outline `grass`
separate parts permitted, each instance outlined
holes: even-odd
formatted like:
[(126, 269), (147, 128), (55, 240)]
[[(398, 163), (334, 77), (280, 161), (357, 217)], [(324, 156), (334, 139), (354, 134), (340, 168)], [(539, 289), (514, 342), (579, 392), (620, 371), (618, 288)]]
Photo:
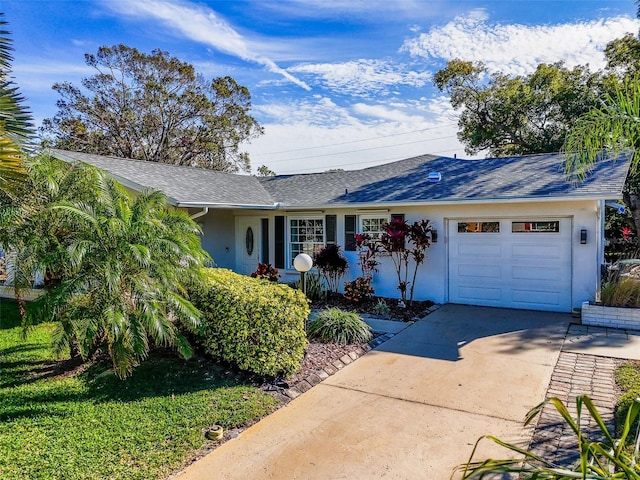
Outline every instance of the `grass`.
[[(621, 426), (624, 422), (628, 410), (636, 398), (640, 398), (640, 361), (630, 361), (624, 363), (616, 370), (615, 375), (616, 382), (622, 391), (622, 395), (619, 398), (616, 405), (616, 425)], [(632, 427), (632, 431), (635, 435), (637, 422)]]
[(93, 367), (83, 373), (62, 376), (55, 368), (57, 359), (52, 357), (49, 346), (53, 324), (40, 324), (24, 339), (15, 302), (0, 299), (0, 433), (0, 479), (160, 479), (180, 469), (189, 458), (207, 442), (201, 432), (203, 428), (215, 424), (228, 428), (250, 424), (273, 411), (277, 404), (276, 398), (226, 375), (223, 369), (201, 359), (186, 361), (171, 357), (156, 356), (141, 365), (129, 379), (122, 381), (111, 375), (97, 375), (100, 367)]
[(640, 282), (635, 278), (616, 278), (607, 282), (602, 285), (600, 294), (602, 304), (606, 306), (627, 307), (636, 307), (640, 306)]

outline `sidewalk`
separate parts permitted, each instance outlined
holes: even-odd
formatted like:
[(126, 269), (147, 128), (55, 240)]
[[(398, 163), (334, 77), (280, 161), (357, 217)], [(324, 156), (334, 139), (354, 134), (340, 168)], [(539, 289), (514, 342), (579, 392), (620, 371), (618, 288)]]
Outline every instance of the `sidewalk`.
[[(547, 397), (557, 397), (567, 405), (574, 418), (576, 414), (575, 403), (576, 395), (585, 394), (590, 396), (607, 425), (609, 431), (613, 433), (615, 404), (617, 399), (614, 373), (617, 366), (623, 360), (640, 359), (640, 331), (625, 330), (571, 324), (547, 391)], [(569, 465), (579, 458), (575, 433), (565, 423), (552, 405), (547, 405), (543, 409), (534, 432), (530, 446), (534, 453), (563, 465)], [(585, 409), (582, 415), (582, 428), (593, 435), (599, 430)]]

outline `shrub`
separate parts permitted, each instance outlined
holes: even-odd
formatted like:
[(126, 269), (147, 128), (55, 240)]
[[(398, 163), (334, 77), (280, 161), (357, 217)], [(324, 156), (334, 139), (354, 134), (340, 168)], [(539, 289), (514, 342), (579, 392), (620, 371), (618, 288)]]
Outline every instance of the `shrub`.
[(330, 308), (319, 313), (316, 319), (311, 322), (308, 329), (308, 333), (311, 338), (318, 338), (327, 342), (336, 342), (342, 344), (361, 343), (368, 342), (372, 337), (370, 328), (361, 318), (357, 313), (344, 311), (337, 308)]
[[(616, 406), (616, 420), (617, 430), (620, 435), (621, 429), (630, 408), (636, 399), (640, 397), (640, 362), (629, 361), (619, 366), (615, 373), (616, 383), (624, 393), (618, 399)], [(632, 426), (632, 431), (637, 431), (638, 427), (638, 421), (637, 418), (635, 422)]]
[[(311, 272), (307, 272), (305, 275), (305, 282), (306, 296), (311, 300), (323, 300), (327, 298), (328, 291), (326, 287), (319, 274)], [(289, 286), (301, 291), (300, 279)]]
[(375, 292), (371, 285), (371, 281), (369, 278), (359, 277), (354, 280), (349, 282), (345, 282), (344, 287), (344, 297), (352, 302), (357, 303), (361, 302), (363, 299), (371, 297)]
[(277, 282), (280, 277), (280, 275), (277, 268), (271, 266), (271, 264), (265, 263), (259, 263), (256, 270), (252, 274), (251, 272), (251, 277), (254, 278), (265, 279), (273, 282)]
[(602, 304), (606, 306), (629, 307), (640, 307), (640, 281), (633, 278), (621, 278), (608, 281), (602, 285), (600, 295)]
[(267, 376), (285, 375), (294, 372), (299, 366), (304, 354), (306, 343), (304, 324), (310, 312), (307, 299), (303, 294), (283, 284), (253, 281), (246, 277), (225, 269), (206, 269), (204, 286), (193, 290), (190, 297), (203, 314), (202, 325), (195, 338), (212, 357), (232, 363), (240, 369)]
[(327, 283), (330, 292), (338, 292), (338, 282), (344, 275), (348, 269), (348, 261), (340, 251), (340, 246), (333, 244), (329, 244), (314, 255), (314, 262), (320, 273)]
[(374, 314), (383, 317), (390, 317), (391, 312), (389, 307), (383, 299), (379, 299), (373, 310)]

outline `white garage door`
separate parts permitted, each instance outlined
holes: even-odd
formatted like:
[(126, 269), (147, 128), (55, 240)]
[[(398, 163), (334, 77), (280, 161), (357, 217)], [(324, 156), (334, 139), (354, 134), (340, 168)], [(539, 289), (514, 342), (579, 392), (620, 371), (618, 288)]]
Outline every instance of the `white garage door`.
[(523, 218), (519, 219), (479, 219), (449, 220), (449, 301), (453, 303), (553, 311), (571, 311), (571, 218), (541, 219)]

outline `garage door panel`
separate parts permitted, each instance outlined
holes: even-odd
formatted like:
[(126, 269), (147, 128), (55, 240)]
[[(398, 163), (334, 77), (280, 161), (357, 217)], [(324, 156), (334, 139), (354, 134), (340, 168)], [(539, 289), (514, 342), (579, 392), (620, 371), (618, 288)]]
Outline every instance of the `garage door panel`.
[(514, 259), (521, 258), (530, 258), (534, 257), (538, 258), (558, 260), (564, 257), (565, 249), (556, 244), (542, 243), (538, 243), (534, 244), (524, 244), (512, 245), (511, 254)]
[[(560, 219), (548, 219), (559, 222), (559, 232), (512, 232), (512, 222), (525, 220), (500, 219), (500, 233), (491, 232), (477, 233), (458, 232), (458, 221), (450, 221), (448, 230), (449, 252), (449, 301), (457, 303), (559, 311), (571, 311), (571, 218)], [(485, 220), (471, 219), (471, 223)]]
[(489, 257), (498, 258), (502, 255), (501, 250), (500, 243), (498, 242), (491, 244), (484, 244), (468, 242), (458, 244), (457, 252), (460, 257)]
[(500, 266), (492, 265), (459, 265), (457, 269), (458, 275), (460, 277), (474, 277), (487, 278), (500, 279), (502, 275), (502, 270)]
[(555, 291), (520, 290), (514, 289), (512, 292), (512, 301), (517, 304), (527, 304), (527, 306), (542, 304), (549, 306), (559, 306), (561, 301), (559, 292)]
[(468, 286), (460, 285), (458, 291), (458, 293), (461, 299), (465, 299), (469, 302), (474, 301), (487, 301), (500, 302), (502, 295), (500, 288), (483, 287), (479, 286)]
[(544, 267), (520, 266), (516, 266), (511, 268), (511, 275), (512, 279), (534, 281), (538, 280), (551, 281), (563, 281), (565, 273), (563, 268), (556, 266), (552, 267), (548, 266)]

